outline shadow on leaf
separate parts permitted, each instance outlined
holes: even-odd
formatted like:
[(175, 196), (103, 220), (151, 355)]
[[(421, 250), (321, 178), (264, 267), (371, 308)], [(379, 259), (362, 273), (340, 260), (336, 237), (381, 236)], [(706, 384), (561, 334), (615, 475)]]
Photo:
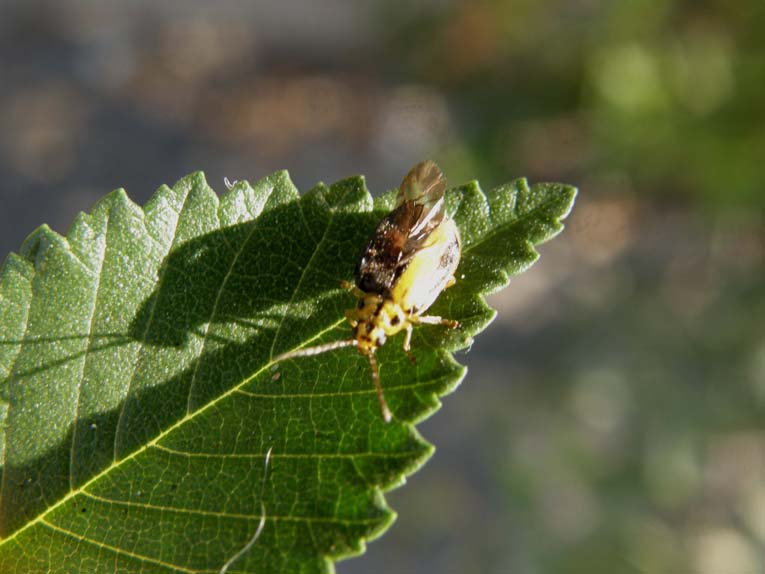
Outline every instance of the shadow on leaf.
[[(375, 223), (375, 215), (331, 210), (321, 193), (314, 192), (266, 211), (255, 220), (223, 228), (189, 240), (171, 251), (162, 263), (154, 292), (140, 305), (126, 333), (72, 335), (66, 338), (102, 339), (86, 353), (139, 344), (135, 362), (120, 401), (95, 412), (79, 412), (79, 417), (71, 420), (69, 432), (43, 456), (15, 465), (7, 462), (1, 470), (3, 489), (0, 504), (0, 536), (6, 537), (113, 464), (144, 446), (176, 423), (248, 379), (268, 362), (272, 355), (302, 343), (337, 324), (352, 299), (339, 286), (340, 280), (350, 278), (359, 248)], [(83, 358), (81, 352), (52, 363), (39, 366), (40, 371)], [(56, 344), (55, 339), (23, 342), (27, 344)], [(13, 373), (17, 379), (30, 373)]]

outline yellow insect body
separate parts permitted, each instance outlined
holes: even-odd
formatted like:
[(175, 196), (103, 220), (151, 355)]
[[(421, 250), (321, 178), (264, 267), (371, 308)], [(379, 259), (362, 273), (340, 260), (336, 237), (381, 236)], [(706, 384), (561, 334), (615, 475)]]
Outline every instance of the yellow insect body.
[(460, 240), (456, 224), (446, 216), (443, 200), (446, 184), (443, 174), (433, 162), (428, 161), (415, 165), (400, 185), (396, 208), (380, 222), (364, 251), (356, 268), (354, 293), (359, 299), (358, 305), (344, 314), (353, 328), (353, 338), (293, 351), (276, 357), (274, 361), (303, 356), (309, 356), (348, 346), (355, 346), (369, 360), (383, 418), (388, 423), (392, 417), (385, 401), (379, 379), (379, 372), (374, 353), (389, 338), (405, 330), (403, 348), (412, 361), (410, 345), (413, 326), (417, 324), (439, 324), (454, 328), (458, 323), (438, 317), (422, 315), (435, 301), (441, 292), (454, 282), (454, 274), (460, 258)]
[(445, 219), (430, 235), (428, 244), (415, 254), (407, 267), (391, 290), (391, 298), (396, 301), (405, 309), (417, 314), (424, 312), (432, 305), (440, 294), (454, 279), (454, 272), (459, 261), (459, 237), (456, 225), (451, 219)]

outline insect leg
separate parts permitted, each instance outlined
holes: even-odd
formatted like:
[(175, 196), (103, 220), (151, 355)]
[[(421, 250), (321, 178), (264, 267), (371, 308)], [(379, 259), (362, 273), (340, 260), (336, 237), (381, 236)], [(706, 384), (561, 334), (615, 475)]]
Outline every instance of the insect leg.
[(340, 287), (351, 292), (351, 294), (360, 299), (364, 297), (366, 294), (354, 284), (348, 281), (342, 280), (340, 283)]
[(403, 349), (411, 363), (415, 365), (416, 361), (414, 355), (410, 351), (411, 339), (413, 330), (413, 326), (411, 322), (407, 322), (405, 327), (406, 331), (404, 340), (403, 345)]
[(372, 372), (373, 383), (374, 383), (377, 394), (378, 401), (380, 406), (382, 416), (385, 422), (390, 423), (392, 416), (385, 400), (379, 378), (379, 370), (374, 354), (370, 353), (367, 356), (369, 360)]
[(453, 320), (445, 319), (441, 317), (437, 316), (415, 316), (411, 318), (412, 322), (421, 324), (438, 325), (443, 325), (450, 328), (455, 328), (459, 327), (459, 322)]
[(358, 342), (354, 339), (347, 340), (340, 340), (312, 347), (301, 348), (281, 354), (273, 358), (272, 361), (276, 363), (292, 358), (312, 356), (348, 346), (357, 346)]
[(360, 318), (361, 318), (358, 310), (354, 308), (355, 309), (350, 309), (345, 311), (345, 317), (352, 327), (356, 327), (358, 323)]

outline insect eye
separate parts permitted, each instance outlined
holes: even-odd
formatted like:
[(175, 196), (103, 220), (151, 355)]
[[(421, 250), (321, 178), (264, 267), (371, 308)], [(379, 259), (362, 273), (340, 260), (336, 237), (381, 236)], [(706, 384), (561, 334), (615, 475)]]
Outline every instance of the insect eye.
[(363, 299), (360, 299), (357, 304), (357, 308), (360, 310), (362, 310), (364, 308), (365, 304)]
[(397, 315), (392, 318), (391, 323), (393, 326), (398, 325), (401, 321), (401, 320), (400, 316)]

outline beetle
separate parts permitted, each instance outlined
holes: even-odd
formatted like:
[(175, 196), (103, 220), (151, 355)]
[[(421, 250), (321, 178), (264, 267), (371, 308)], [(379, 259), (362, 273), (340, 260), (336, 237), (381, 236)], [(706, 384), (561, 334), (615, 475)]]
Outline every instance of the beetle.
[(353, 345), (369, 360), (382, 418), (389, 423), (392, 417), (383, 394), (375, 352), (392, 336), (404, 331), (403, 351), (414, 362), (410, 349), (413, 327), (419, 324), (442, 325), (451, 328), (459, 327), (458, 322), (424, 314), (444, 289), (455, 283), (454, 273), (460, 261), (461, 241), (457, 225), (446, 213), (444, 195), (447, 185), (443, 173), (433, 161), (424, 161), (414, 166), (404, 178), (398, 190), (395, 208), (380, 221), (365, 247), (357, 263), (354, 274), (355, 284), (343, 283), (358, 299), (356, 307), (345, 312), (345, 316), (353, 330), (351, 338), (287, 352), (274, 358), (274, 363), (297, 357), (310, 356)]

